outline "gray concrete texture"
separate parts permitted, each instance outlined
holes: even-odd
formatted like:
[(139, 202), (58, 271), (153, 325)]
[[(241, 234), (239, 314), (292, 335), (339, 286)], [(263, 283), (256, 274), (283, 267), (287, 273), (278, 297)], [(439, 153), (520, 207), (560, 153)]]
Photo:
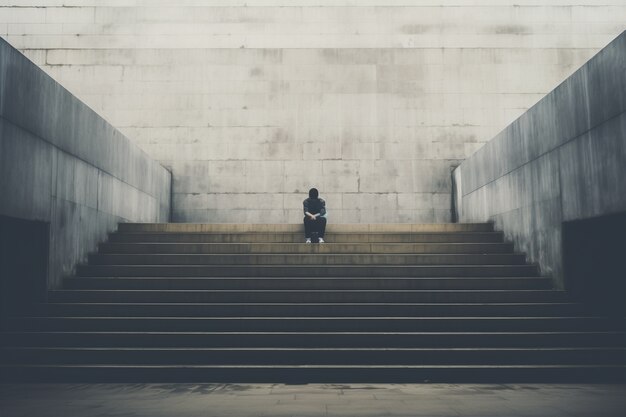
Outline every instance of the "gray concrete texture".
[(507, 238), (515, 243), (519, 251), (526, 252), (531, 260), (540, 264), (544, 273), (552, 275), (558, 287), (565, 287), (562, 260), (562, 222), (584, 219), (626, 211), (626, 80), (626, 31), (617, 38), (553, 91), (458, 167), (454, 172), (460, 221), (494, 221), (497, 229), (503, 230)]
[(52, 288), (58, 286), (62, 277), (71, 273), (75, 264), (86, 259), (87, 252), (95, 249), (97, 243), (105, 238), (107, 233), (115, 229), (118, 222), (136, 221), (168, 221), (169, 214), (171, 174), (80, 101), (4, 40), (0, 40), (0, 196), (0, 215), (24, 219), (48, 222), (50, 227), (48, 286)]
[(32, 0), (20, 2), (20, 7), (0, 7), (0, 34), (142, 148), (173, 171), (172, 219), (181, 222), (302, 222), (301, 202), (310, 186), (317, 186), (328, 203), (330, 223), (444, 222), (450, 220), (450, 170), (525, 111), (626, 28), (626, 6), (623, 1), (567, 0), (498, 2), (493, 0), (382, 1), (319, 1), (255, 0), (248, 2), (207, 1), (77, 0)]
[(13, 384), (2, 384), (0, 388), (0, 411), (8, 417), (88, 416), (101, 417), (125, 416), (144, 417), (176, 416), (180, 417), (215, 416), (259, 417), (264, 416), (392, 416), (455, 417), (461, 416), (484, 417), (620, 417), (624, 415), (626, 387), (621, 385), (535, 384), (355, 384), (327, 385), (319, 384), (297, 385), (267, 384)]

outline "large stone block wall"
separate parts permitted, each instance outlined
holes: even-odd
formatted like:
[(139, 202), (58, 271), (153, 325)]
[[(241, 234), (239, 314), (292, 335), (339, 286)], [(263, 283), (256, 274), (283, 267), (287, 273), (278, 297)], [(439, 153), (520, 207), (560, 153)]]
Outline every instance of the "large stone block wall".
[(4, 41), (0, 39), (0, 215), (49, 223), (50, 238), (49, 243), (48, 288), (58, 287), (62, 277), (71, 274), (76, 263), (84, 261), (89, 251), (94, 251), (98, 242), (105, 240), (108, 232), (116, 229), (118, 222), (145, 222), (168, 221), (169, 215), (171, 174), (148, 156), (119, 132), (20, 53)]
[(544, 273), (552, 275), (560, 288), (567, 286), (563, 271), (563, 222), (593, 218), (600, 216), (626, 212), (626, 31), (554, 90), (458, 167), (454, 172), (460, 221), (493, 221), (520, 250), (527, 253), (531, 261), (539, 263)]
[(626, 27), (626, 4), (615, 0), (557, 0), (537, 1), (447, 0), (418, 1), (264, 0), (236, 1), (214, 0), (62, 0), (5, 0), (0, 10), (0, 34), (173, 172), (172, 220), (199, 222), (301, 222), (301, 202), (310, 186), (317, 186), (328, 203), (330, 221), (339, 223), (414, 222), (450, 221), (451, 170), (556, 86)]

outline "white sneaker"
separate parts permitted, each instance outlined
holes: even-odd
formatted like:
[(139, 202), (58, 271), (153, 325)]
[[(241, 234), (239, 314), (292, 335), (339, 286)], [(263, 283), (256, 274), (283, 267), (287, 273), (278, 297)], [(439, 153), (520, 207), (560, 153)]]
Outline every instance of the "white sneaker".
[(305, 243), (310, 244), (311, 242), (311, 238), (307, 238), (305, 242)]
[(319, 238), (318, 242), (321, 243), (325, 243), (324, 239), (323, 238)]

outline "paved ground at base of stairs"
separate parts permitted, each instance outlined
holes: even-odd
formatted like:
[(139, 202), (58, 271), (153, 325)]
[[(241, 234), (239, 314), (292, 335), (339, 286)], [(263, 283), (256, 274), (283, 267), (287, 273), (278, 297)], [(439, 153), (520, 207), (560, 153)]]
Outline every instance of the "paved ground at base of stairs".
[(272, 384), (5, 384), (0, 384), (0, 417), (88, 416), (93, 417), (162, 417), (291, 416), (295, 417), (314, 416), (434, 416), (526, 417), (531, 416), (570, 417), (626, 417), (626, 385), (576, 384), (365, 384), (345, 385), (323, 384), (294, 385)]

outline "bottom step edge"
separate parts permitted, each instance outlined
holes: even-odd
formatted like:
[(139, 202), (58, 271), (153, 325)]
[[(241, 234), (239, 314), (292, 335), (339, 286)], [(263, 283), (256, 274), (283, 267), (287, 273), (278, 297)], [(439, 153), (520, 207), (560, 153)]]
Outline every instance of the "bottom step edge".
[(540, 365), (486, 366), (482, 365), (462, 366), (421, 366), (417, 365), (371, 366), (318, 365), (314, 366), (303, 365), (291, 366), (240, 366), (236, 365), (208, 366), (176, 366), (160, 365), (156, 366), (114, 365), (67, 365), (45, 366), (23, 365), (9, 365), (0, 367), (0, 381), (5, 382), (140, 382), (279, 383), (292, 382), (303, 383), (358, 382), (381, 383), (460, 382), (541, 382), (578, 383), (586, 382), (619, 383), (626, 383), (626, 365), (588, 365), (578, 366)]

